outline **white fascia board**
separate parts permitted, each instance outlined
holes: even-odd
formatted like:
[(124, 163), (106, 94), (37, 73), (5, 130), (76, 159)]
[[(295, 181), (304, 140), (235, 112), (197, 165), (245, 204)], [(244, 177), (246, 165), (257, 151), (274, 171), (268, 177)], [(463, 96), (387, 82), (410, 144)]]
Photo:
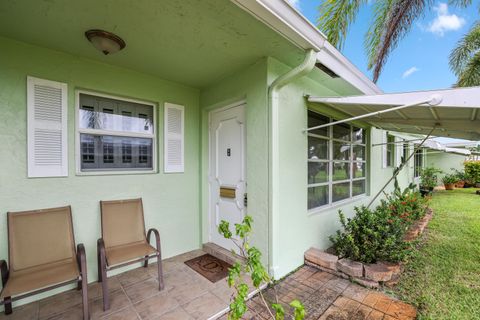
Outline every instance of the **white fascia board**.
[(300, 48), (304, 50), (313, 49), (319, 52), (317, 56), (317, 60), (326, 66), (363, 93), (366, 94), (378, 94), (382, 92), (375, 83), (374, 83), (327, 41), (324, 34), (306, 18), (286, 1), (282, 0), (230, 0), (235, 4), (280, 34)]
[(230, 0), (234, 3), (274, 30), (299, 47), (305, 50), (310, 49), (314, 49), (319, 52), (327, 38), (300, 13), (284, 0)]
[(480, 87), (471, 87), (469, 88), (456, 88), (450, 89), (412, 92), (385, 94), (359, 96), (339, 97), (332, 97), (328, 98), (320, 97), (310, 97), (307, 99), (311, 102), (352, 105), (393, 106), (407, 105), (419, 101), (423, 100), (427, 101), (433, 97), (441, 98), (440, 104), (435, 104), (434, 107), (450, 107), (473, 108), (480, 108)]

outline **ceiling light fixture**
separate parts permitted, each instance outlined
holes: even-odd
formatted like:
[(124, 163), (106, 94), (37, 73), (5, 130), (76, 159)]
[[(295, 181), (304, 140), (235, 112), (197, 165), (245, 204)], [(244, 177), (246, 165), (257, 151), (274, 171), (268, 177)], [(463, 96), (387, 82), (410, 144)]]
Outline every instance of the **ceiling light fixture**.
[(102, 52), (106, 55), (115, 53), (123, 49), (126, 45), (125, 41), (118, 36), (110, 32), (102, 30), (97, 29), (93, 29), (85, 32), (86, 38), (91, 42), (94, 47)]

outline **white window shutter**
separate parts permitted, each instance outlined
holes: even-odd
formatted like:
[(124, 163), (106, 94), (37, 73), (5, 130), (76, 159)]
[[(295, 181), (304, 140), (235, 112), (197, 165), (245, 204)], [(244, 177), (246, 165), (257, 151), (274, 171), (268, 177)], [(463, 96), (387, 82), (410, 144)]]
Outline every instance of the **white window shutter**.
[(387, 137), (387, 133), (386, 131), (382, 131), (382, 168), (387, 168), (387, 156), (388, 158), (387, 149), (387, 144), (386, 144), (388, 140)]
[(28, 144), (28, 177), (59, 177), (68, 175), (67, 120), (67, 84), (31, 77), (27, 77), (27, 110)]
[(164, 173), (175, 173), (184, 172), (184, 106), (169, 103), (165, 103), (164, 112)]

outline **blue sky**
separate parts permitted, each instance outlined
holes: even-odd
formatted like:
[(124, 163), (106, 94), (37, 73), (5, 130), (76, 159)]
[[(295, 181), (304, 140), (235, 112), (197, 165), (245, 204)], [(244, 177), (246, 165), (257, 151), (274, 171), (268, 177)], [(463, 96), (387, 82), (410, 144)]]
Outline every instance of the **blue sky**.
[[(449, 69), (448, 60), (449, 54), (461, 37), (467, 32), (478, 17), (479, 13), (478, 9), (479, 3), (475, 0), (473, 5), (466, 9), (460, 9), (447, 5), (448, 1), (436, 1), (434, 10), (427, 12), (424, 18), (418, 20), (409, 33), (390, 56), (377, 84), (386, 92), (394, 92), (436, 89), (451, 87), (457, 79)], [(371, 72), (367, 70), (367, 61), (363, 45), (364, 36), (370, 24), (373, 6), (371, 1), (361, 9), (355, 22), (350, 28), (342, 53), (362, 71), (371, 78)], [(315, 24), (318, 16), (318, 7), (321, 0), (290, 0), (307, 18)]]

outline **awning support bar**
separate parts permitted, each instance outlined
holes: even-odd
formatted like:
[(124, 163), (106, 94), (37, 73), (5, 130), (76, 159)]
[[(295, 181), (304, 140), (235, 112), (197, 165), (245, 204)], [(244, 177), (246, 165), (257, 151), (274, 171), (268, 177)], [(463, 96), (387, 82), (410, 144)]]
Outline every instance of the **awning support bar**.
[(328, 127), (339, 124), (353, 121), (373, 116), (379, 115), (385, 113), (394, 111), (407, 108), (424, 104), (430, 104), (436, 100), (433, 98), (426, 100), (427, 101), (423, 100), (415, 103), (403, 105), (395, 107), (388, 109), (377, 111), (349, 118), (321, 125), (309, 128), (305, 130), (306, 132), (326, 127)]
[[(406, 140), (390, 142), (380, 143), (372, 144), (372, 147), (379, 146), (394, 144), (401, 144), (409, 142), (413, 142), (422, 141), (423, 139), (424, 138), (420, 138), (416, 139)], [(430, 138), (428, 140), (434, 139), (434, 137)]]
[(414, 150), (406, 160), (401, 163), (399, 167), (396, 168), (393, 175), (371, 200), (367, 207), (368, 209), (373, 204), (378, 197), (385, 189), (390, 183), (390, 182), (394, 180), (403, 168), (410, 160), (422, 146), (425, 142), (430, 136), (435, 129), (435, 127), (433, 127), (431, 131), (428, 134), (422, 141), (418, 146), (416, 146)]

